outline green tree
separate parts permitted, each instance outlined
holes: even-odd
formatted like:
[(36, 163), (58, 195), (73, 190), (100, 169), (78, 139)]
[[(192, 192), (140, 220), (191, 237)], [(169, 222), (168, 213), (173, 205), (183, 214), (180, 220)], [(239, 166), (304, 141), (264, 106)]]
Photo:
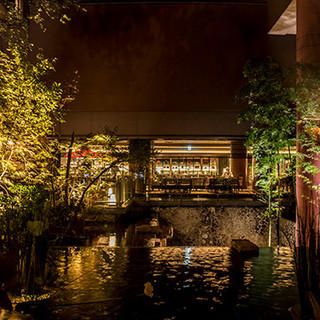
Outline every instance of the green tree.
[[(60, 179), (66, 179), (59, 185), (64, 186), (64, 195), (60, 188), (60, 199), (64, 198), (64, 203), (67, 207), (69, 211), (73, 211), (77, 215), (82, 209), (86, 209), (85, 205), (94, 193), (98, 194), (100, 190), (106, 189), (109, 183), (115, 180), (121, 181), (120, 168), (123, 164), (130, 165), (133, 172), (137, 175), (143, 174), (145, 181), (146, 179), (149, 167), (155, 153), (148, 140), (130, 140), (128, 145), (120, 139), (115, 130), (105, 128), (104, 132), (93, 136), (84, 140), (76, 141), (73, 137), (70, 146), (62, 146), (62, 153), (66, 154), (67, 158), (67, 165), (61, 169)], [(70, 164), (72, 157), (77, 158), (77, 165), (72, 168)]]
[[(270, 58), (263, 58), (250, 61), (244, 68), (244, 74), (249, 83), (240, 91), (237, 101), (246, 102), (248, 106), (240, 116), (239, 121), (249, 120), (251, 124), (248, 136), (248, 146), (252, 148), (253, 154), (257, 162), (258, 185), (266, 198), (267, 205), (267, 215), (272, 216), (272, 208), (277, 208), (281, 194), (277, 195), (276, 188), (279, 176), (276, 172), (280, 161), (287, 157), (291, 158), (290, 149), (296, 138), (297, 149), (295, 154), (297, 183), (299, 182), (299, 194), (297, 191), (297, 242), (295, 248), (295, 261), (299, 290), (301, 310), (301, 319), (319, 318), (319, 305), (320, 285), (319, 261), (320, 255), (319, 199), (320, 183), (320, 130), (319, 125), (320, 103), (320, 67), (308, 64), (300, 63), (284, 68)], [(288, 149), (288, 156), (279, 155), (279, 150), (283, 150)], [(294, 165), (290, 171), (294, 173)], [(293, 136), (296, 128), (296, 137)]]
[[(115, 130), (105, 129), (103, 133), (97, 134), (82, 141), (76, 141), (72, 142), (69, 148), (63, 147), (62, 152), (67, 154), (68, 161), (66, 166), (62, 168), (60, 177), (63, 179), (65, 176), (64, 184), (64, 194), (59, 198), (64, 199), (64, 203), (68, 206), (73, 205), (76, 214), (80, 212), (84, 204), (87, 195), (95, 186), (97, 190), (104, 187), (101, 178), (104, 178), (105, 183), (114, 179), (119, 171), (119, 166), (129, 161), (129, 155), (128, 148), (120, 143), (120, 139)], [(77, 165), (71, 172), (70, 162), (72, 156), (78, 158)]]
[[(65, 21), (66, 17), (61, 10), (69, 6), (70, 1), (24, 1), (21, 7), (12, 1), (0, 0), (1, 11), (0, 28), (1, 45), (0, 56), (0, 184), (1, 199), (0, 214), (1, 243), (2, 249), (20, 251), (19, 265), (22, 272), (22, 281), (29, 291), (36, 289), (35, 281), (40, 279), (41, 275), (36, 268), (41, 264), (35, 261), (43, 231), (47, 228), (48, 211), (52, 204), (51, 187), (55, 178), (57, 159), (55, 155), (57, 143), (48, 137), (54, 134), (55, 125), (63, 119), (64, 105), (72, 99), (74, 85), (72, 83), (66, 92), (58, 82), (48, 82), (48, 74), (54, 71), (54, 59), (46, 59), (41, 51), (35, 51), (29, 40), (29, 26), (31, 21), (42, 24), (45, 14)], [(22, 268), (20, 262), (24, 264)]]
[(8, 185), (17, 182), (31, 184), (40, 184), (47, 180), (51, 173), (51, 168), (53, 161), (52, 143), (47, 138), (54, 133), (55, 124), (62, 121), (64, 104), (73, 99), (74, 91), (69, 89), (75, 88), (71, 83), (67, 91), (62, 89), (61, 83), (45, 81), (49, 73), (54, 71), (54, 65), (55, 59), (46, 59), (41, 51), (36, 52), (32, 50), (33, 46), (29, 41), (29, 25), (32, 20), (43, 24), (43, 12), (51, 17), (55, 16), (63, 20), (65, 16), (61, 10), (69, 6), (71, 2), (67, 0), (58, 5), (59, 1), (23, 1), (24, 13), (14, 2), (1, 0), (0, 4), (3, 9), (4, 18), (0, 20), (0, 35), (3, 41), (3, 46), (0, 52), (0, 128), (1, 132), (0, 141), (0, 188), (6, 191)]
[(320, 132), (319, 128), (320, 100), (320, 67), (314, 65), (298, 63), (293, 69), (293, 77), (297, 79), (296, 84), (295, 98), (297, 109), (297, 227), (298, 231), (297, 244), (295, 248), (295, 252), (296, 270), (299, 288), (301, 311), (301, 319), (320, 318), (319, 306), (320, 302), (319, 298), (320, 294), (320, 227), (319, 223), (320, 205), (319, 201), (320, 181)]
[[(257, 185), (261, 193), (261, 200), (267, 204), (265, 213), (269, 222), (268, 245), (271, 246), (271, 232), (272, 218), (276, 215), (280, 218), (281, 207), (280, 168), (280, 164), (285, 161), (291, 161), (291, 169), (293, 164), (291, 150), (295, 142), (295, 125), (296, 121), (293, 89), (286, 84), (287, 79), (286, 75), (280, 65), (270, 58), (257, 58), (250, 61), (245, 65), (243, 73), (248, 82), (241, 90), (237, 97), (238, 102), (247, 104), (247, 108), (239, 115), (239, 122), (250, 121), (250, 126), (246, 144), (251, 150), (254, 158), (256, 162), (255, 171), (257, 178)], [(286, 174), (293, 177), (294, 171), (290, 170)], [(287, 153), (283, 152), (286, 149)]]

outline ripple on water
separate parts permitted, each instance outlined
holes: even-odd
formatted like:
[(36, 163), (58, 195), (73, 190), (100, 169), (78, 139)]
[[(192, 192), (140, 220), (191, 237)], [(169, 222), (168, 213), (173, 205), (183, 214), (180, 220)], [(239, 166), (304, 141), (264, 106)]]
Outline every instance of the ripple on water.
[[(57, 249), (56, 280), (54, 284), (57, 288), (68, 283), (55, 297), (56, 306), (52, 312), (52, 319), (117, 319), (189, 319), (193, 318), (210, 319), (214, 318), (247, 319), (291, 319), (288, 308), (298, 302), (291, 250), (283, 247), (279, 251), (261, 247), (259, 256), (246, 259), (232, 255), (229, 248), (219, 247), (186, 247), (130, 248), (115, 247), (111, 248), (82, 247)], [(151, 283), (152, 295), (145, 293), (146, 282)], [(110, 259), (108, 263), (104, 256), (102, 250), (106, 252)]]

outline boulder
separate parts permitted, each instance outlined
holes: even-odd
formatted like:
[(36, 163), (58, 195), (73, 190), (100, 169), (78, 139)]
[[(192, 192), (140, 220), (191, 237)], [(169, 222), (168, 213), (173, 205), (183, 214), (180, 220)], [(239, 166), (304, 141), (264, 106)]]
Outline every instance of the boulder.
[(250, 241), (246, 239), (233, 239), (231, 243), (231, 248), (235, 251), (241, 254), (250, 255), (259, 255), (259, 247)]

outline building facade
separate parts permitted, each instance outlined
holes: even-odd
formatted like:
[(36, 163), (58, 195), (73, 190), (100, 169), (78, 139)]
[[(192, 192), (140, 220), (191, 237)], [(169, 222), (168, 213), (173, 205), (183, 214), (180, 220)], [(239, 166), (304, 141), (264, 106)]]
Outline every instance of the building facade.
[(235, 104), (235, 96), (244, 83), (242, 71), (244, 65), (251, 57), (270, 56), (284, 64), (295, 63), (295, 35), (267, 34), (291, 1), (251, 0), (243, 1), (217, 0), (200, 2), (176, 1), (158, 2), (90, 1), (82, 2), (83, 11), (70, 11), (71, 21), (65, 25), (49, 20), (44, 34), (34, 25), (30, 36), (37, 46), (43, 48), (46, 56), (58, 58), (56, 66), (58, 80), (69, 79), (77, 69), (79, 76), (79, 92), (67, 111), (66, 122), (60, 126), (60, 135), (67, 138), (74, 132), (76, 136), (85, 136), (102, 131), (106, 126), (111, 129), (118, 128), (118, 134), (125, 139), (150, 139), (162, 152), (160, 160), (162, 173), (169, 169), (171, 174), (176, 171), (181, 172), (192, 167), (193, 173), (210, 174), (222, 174), (223, 168), (230, 166), (236, 176), (248, 177), (248, 156), (243, 144), (246, 135), (247, 125), (237, 123), (237, 117), (243, 106)]

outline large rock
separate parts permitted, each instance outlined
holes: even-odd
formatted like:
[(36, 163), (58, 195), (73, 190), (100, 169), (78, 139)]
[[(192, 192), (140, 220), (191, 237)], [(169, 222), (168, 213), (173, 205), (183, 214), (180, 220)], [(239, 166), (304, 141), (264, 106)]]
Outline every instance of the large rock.
[(231, 243), (231, 248), (237, 252), (241, 254), (250, 255), (259, 255), (259, 247), (250, 241), (246, 239), (233, 239)]

